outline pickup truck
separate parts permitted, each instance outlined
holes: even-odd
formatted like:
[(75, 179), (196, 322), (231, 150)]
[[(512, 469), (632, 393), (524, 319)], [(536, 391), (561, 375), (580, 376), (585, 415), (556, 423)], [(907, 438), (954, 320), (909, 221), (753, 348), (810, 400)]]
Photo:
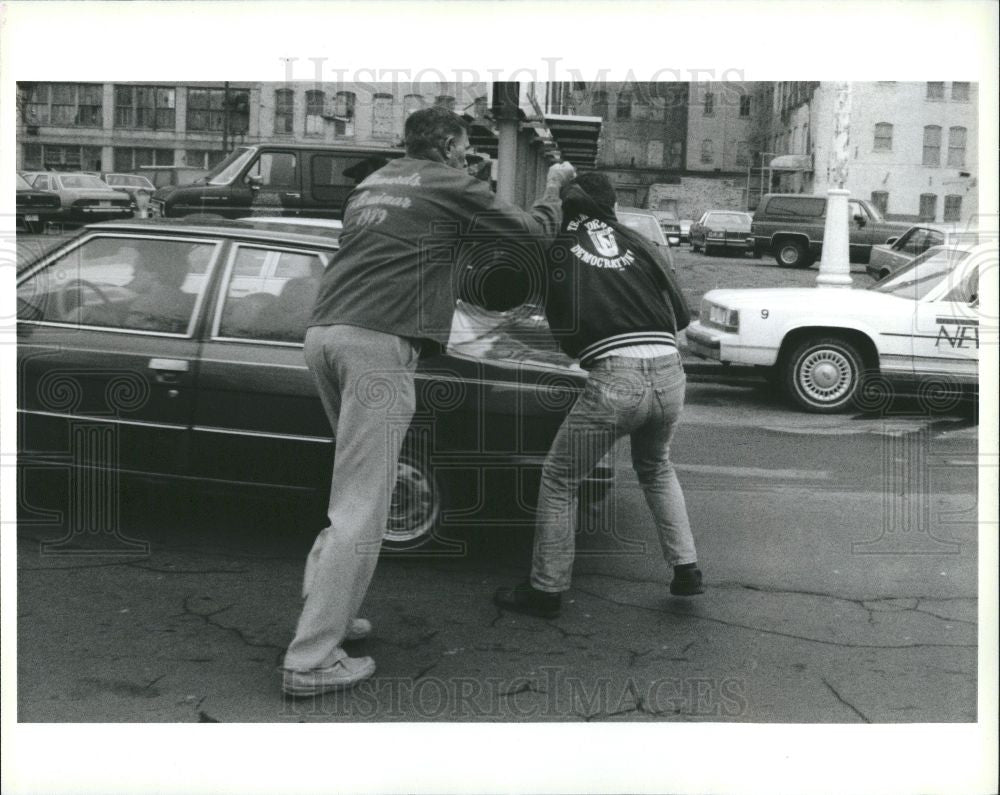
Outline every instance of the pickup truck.
[[(827, 197), (823, 195), (789, 194), (766, 194), (761, 200), (754, 214), (751, 228), (754, 255), (771, 254), (781, 266), (807, 268), (821, 257), (826, 215)], [(867, 263), (873, 246), (884, 244), (891, 238), (897, 238), (913, 224), (905, 222), (889, 222), (884, 219), (878, 209), (864, 199), (849, 199), (849, 211), (850, 262)]]

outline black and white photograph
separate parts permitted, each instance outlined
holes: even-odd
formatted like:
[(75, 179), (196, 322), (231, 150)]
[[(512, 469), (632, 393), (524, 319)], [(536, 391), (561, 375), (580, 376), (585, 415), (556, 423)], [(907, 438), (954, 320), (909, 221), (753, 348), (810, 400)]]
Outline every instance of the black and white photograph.
[(996, 7), (982, 2), (891, 4), (692, 3), (578, 6), (572, 3), (13, 3), (3, 6), (2, 171), (17, 193), (3, 208), (3, 666), (4, 792), (992, 792), (996, 777), (997, 395), (998, 272)]

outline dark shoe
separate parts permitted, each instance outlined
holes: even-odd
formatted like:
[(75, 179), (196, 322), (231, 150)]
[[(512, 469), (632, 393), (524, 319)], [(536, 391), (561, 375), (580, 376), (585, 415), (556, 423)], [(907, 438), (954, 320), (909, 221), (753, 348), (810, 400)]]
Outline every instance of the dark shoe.
[(704, 593), (705, 588), (702, 582), (702, 572), (695, 566), (687, 567), (675, 567), (674, 572), (674, 577), (669, 587), (670, 594), (676, 596), (692, 596)]
[(561, 593), (551, 593), (538, 590), (526, 582), (511, 588), (501, 588), (496, 591), (493, 598), (494, 604), (505, 610), (545, 618), (553, 618), (558, 617), (561, 607)]

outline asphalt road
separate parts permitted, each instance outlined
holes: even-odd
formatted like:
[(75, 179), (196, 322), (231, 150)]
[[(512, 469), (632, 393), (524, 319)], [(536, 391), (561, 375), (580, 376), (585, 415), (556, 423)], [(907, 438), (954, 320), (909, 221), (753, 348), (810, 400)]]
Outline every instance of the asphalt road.
[(977, 590), (976, 569), (977, 427), (967, 411), (921, 418), (901, 406), (893, 417), (820, 417), (789, 411), (760, 387), (693, 383), (674, 451), (707, 581), (708, 592), (691, 600), (669, 597), (668, 576), (624, 445), (615, 451), (616, 486), (586, 515), (580, 530), (574, 582), (560, 618), (549, 621), (500, 613), (489, 603), (493, 589), (523, 577), (530, 554), (531, 526), (490, 527), (487, 518), (447, 531), (458, 544), (424, 555), (382, 556), (365, 608), (376, 632), (349, 650), (376, 658), (377, 676), (360, 689), (293, 701), (281, 697), (277, 668), (298, 614), (301, 568), (312, 537), (295, 505), (246, 495), (185, 498), (161, 489), (123, 493), (123, 530), (149, 545), (148, 554), (88, 555), (41, 551), (53, 531), (37, 524), (18, 528), (18, 718), (22, 721), (515, 721), (962, 722), (976, 717)]

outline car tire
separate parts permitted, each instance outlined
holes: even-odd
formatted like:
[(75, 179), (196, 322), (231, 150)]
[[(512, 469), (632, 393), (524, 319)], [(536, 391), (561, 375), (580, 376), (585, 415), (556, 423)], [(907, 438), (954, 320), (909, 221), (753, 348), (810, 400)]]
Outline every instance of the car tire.
[(412, 550), (425, 545), (432, 539), (439, 520), (443, 502), (443, 492), (438, 481), (426, 460), (417, 455), (403, 450), (397, 465), (397, 480), (389, 511), (389, 516), (383, 539), (383, 547), (389, 550), (398, 551)]
[(812, 264), (807, 245), (800, 240), (790, 239), (784, 239), (775, 244), (773, 254), (779, 265), (783, 267), (794, 268), (806, 268)]
[(864, 360), (856, 345), (845, 339), (831, 336), (806, 339), (795, 346), (784, 360), (782, 370), (785, 392), (794, 404), (812, 413), (835, 413), (845, 411), (853, 407), (861, 391), (864, 374)]

